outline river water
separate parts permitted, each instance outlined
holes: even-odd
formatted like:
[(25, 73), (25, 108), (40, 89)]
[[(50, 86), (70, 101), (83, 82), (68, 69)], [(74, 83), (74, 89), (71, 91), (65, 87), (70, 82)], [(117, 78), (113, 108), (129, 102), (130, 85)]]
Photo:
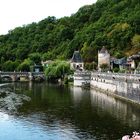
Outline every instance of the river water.
[(16, 113), (12, 113), (5, 110), (0, 109), (0, 140), (120, 140), (123, 135), (128, 134), (132, 134), (133, 131), (139, 131), (140, 127), (140, 105), (134, 105), (130, 103), (117, 99), (108, 95), (94, 90), (84, 89), (77, 87), (69, 87), (65, 86), (55, 85), (44, 83), (17, 83), (8, 85), (8, 90), (15, 92), (17, 94), (23, 94), (32, 98), (29, 102), (25, 102), (22, 106), (19, 107)]

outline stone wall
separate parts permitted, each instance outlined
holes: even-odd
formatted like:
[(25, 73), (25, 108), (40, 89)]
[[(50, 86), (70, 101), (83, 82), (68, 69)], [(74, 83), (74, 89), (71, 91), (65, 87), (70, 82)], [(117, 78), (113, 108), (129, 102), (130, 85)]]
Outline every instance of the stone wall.
[(135, 101), (140, 103), (140, 75), (126, 74), (122, 74), (106, 73), (92, 73), (91, 76), (91, 80), (90, 84), (92, 88), (97, 88), (103, 90), (107, 92), (111, 92), (122, 97)]
[(87, 72), (75, 72), (74, 75), (74, 86), (83, 86), (89, 84), (90, 84), (91, 80), (91, 73)]

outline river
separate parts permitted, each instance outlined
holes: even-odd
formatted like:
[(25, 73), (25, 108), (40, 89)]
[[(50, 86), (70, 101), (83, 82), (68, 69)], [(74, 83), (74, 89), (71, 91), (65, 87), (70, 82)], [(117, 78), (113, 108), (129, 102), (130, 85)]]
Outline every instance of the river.
[(5, 90), (9, 90), (17, 94), (23, 94), (31, 98), (30, 102), (26, 102), (18, 108), (16, 113), (12, 113), (5, 110), (0, 109), (0, 140), (121, 140), (121, 137), (126, 134), (132, 134), (133, 131), (139, 131), (140, 121), (140, 105), (135, 105), (115, 98), (103, 93), (95, 91), (96, 90), (83, 89), (79, 87), (69, 87), (65, 86), (55, 85), (44, 83), (21, 83), (16, 83), (7, 85)]

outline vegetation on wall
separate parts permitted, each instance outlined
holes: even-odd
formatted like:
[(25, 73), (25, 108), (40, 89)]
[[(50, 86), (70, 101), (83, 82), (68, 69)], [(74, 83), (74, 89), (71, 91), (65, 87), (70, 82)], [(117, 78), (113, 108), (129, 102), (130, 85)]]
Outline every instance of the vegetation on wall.
[[(81, 53), (85, 62), (89, 63), (93, 61), (97, 62), (97, 54), (98, 50), (102, 48), (103, 44), (108, 49), (111, 54), (117, 57), (128, 56), (137, 52), (140, 51), (140, 0), (98, 0), (95, 4), (89, 5), (84, 6), (79, 9), (77, 13), (74, 14), (69, 17), (65, 17), (58, 19), (54, 17), (49, 17), (37, 23), (33, 23), (26, 25), (22, 27), (18, 27), (13, 30), (9, 31), (8, 35), (0, 35), (0, 69), (3, 70), (7, 69), (8, 71), (12, 71), (18, 68), (22, 70), (20, 64), (29, 58), (38, 64), (40, 60), (46, 60), (50, 59), (52, 60), (56, 59), (65, 60), (71, 58), (74, 50), (81, 50)], [(7, 68), (8, 64), (12, 67)]]

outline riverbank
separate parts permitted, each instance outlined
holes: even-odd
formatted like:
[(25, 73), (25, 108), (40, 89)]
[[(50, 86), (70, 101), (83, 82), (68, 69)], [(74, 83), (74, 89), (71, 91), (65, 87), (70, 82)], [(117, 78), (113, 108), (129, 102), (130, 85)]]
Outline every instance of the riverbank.
[(140, 104), (140, 84), (139, 86), (140, 80), (140, 75), (134, 75), (128, 74), (130, 75), (125, 74), (121, 74), (107, 73), (92, 73), (91, 75), (91, 79), (90, 84), (92, 89), (93, 88), (99, 89), (105, 92), (110, 93), (110, 95), (118, 96), (118, 97), (126, 100), (131, 102)]
[(92, 73), (86, 72), (75, 72), (74, 75), (74, 86), (79, 86), (83, 87), (86, 84), (90, 84), (90, 88), (98, 89), (103, 91), (109, 93), (119, 97), (119, 98), (123, 98), (130, 101), (135, 103), (139, 103), (140, 105), (140, 75), (136, 74), (131, 74), (113, 73), (106, 73), (90, 72)]
[(140, 106), (140, 102), (134, 100), (121, 96), (116, 93), (108, 91), (105, 90), (98, 87), (92, 87), (89, 89), (94, 90), (98, 92), (101, 92), (107, 95), (108, 96), (112, 97), (116, 99), (118, 99), (124, 102), (134, 104), (132, 105)]

